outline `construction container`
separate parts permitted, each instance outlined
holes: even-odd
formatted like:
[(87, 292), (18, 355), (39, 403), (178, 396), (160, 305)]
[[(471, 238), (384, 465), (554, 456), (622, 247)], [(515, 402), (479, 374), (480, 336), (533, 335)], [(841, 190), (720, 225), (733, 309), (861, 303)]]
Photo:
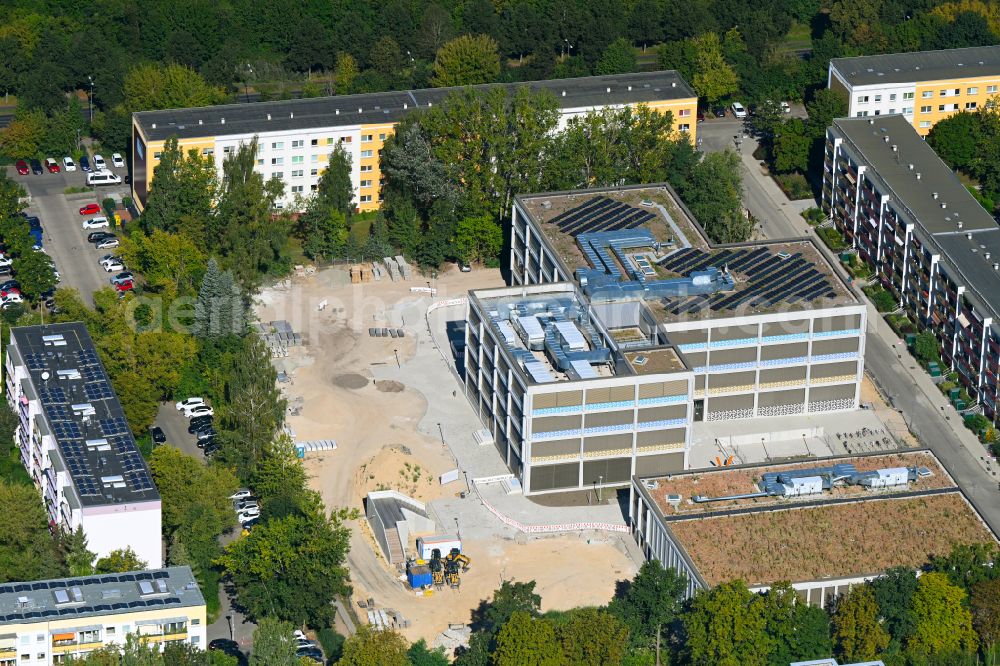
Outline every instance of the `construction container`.
[(931, 377), (940, 377), (942, 374), (941, 369), (936, 366), (928, 367), (928, 372)]
[(957, 387), (948, 390), (948, 395), (949, 399), (953, 400), (958, 398), (960, 394), (961, 389)]
[(909, 347), (913, 346), (917, 337), (915, 333), (909, 333), (905, 335), (905, 341), (907, 346)]
[(420, 589), (424, 587), (432, 585), (432, 576), (430, 568), (425, 564), (410, 564), (407, 569), (407, 579), (408, 583), (412, 589)]
[(966, 409), (966, 402), (956, 398), (953, 402), (956, 410), (961, 411)]
[(421, 537), (417, 539), (416, 544), (418, 557), (427, 560), (431, 559), (432, 551), (436, 549), (439, 550), (442, 557), (448, 555), (453, 548), (457, 548), (461, 552), (462, 544), (461, 540), (456, 536), (448, 535), (435, 535), (433, 536)]

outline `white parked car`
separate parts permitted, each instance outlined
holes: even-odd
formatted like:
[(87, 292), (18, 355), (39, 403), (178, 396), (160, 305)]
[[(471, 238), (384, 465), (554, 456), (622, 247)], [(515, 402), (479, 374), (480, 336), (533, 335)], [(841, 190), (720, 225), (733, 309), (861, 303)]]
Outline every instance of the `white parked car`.
[(23, 303), (23, 298), (19, 293), (11, 292), (4, 296), (0, 297), (0, 301), (4, 304), (13, 303)]
[(108, 238), (96, 244), (96, 249), (109, 249), (117, 247), (120, 245), (119, 238)]
[(121, 271), (125, 269), (124, 263), (120, 261), (109, 261), (107, 262), (102, 262), (102, 266), (106, 272), (112, 272)]
[(189, 409), (196, 406), (205, 405), (205, 401), (204, 398), (198, 397), (191, 397), (176, 403), (176, 409), (179, 411)]
[(259, 517), (260, 513), (259, 507), (254, 509), (248, 509), (237, 514), (237, 518), (241, 524), (242, 524)]
[(82, 222), (82, 229), (90, 229), (109, 228), (110, 224), (109, 219), (101, 215)]
[(122, 181), (121, 177), (108, 170), (101, 170), (87, 174), (86, 183), (89, 186), (116, 185), (121, 184)]
[(780, 104), (781, 109), (783, 113), (790, 113), (791, 109), (789, 103), (785, 101), (781, 101)]
[(741, 103), (737, 102), (733, 102), (731, 106), (734, 116), (738, 119), (745, 119), (747, 116), (747, 112), (745, 108)]
[(0, 267), (8, 267), (12, 265), (12, 259), (0, 253)]
[(184, 409), (184, 416), (189, 419), (198, 416), (214, 416), (214, 410), (206, 404), (200, 404)]
[(62, 159), (64, 170), (68, 172), (74, 172), (77, 168), (75, 163), (71, 157), (67, 156)]
[(235, 493), (230, 496), (230, 499), (235, 500), (240, 500), (252, 497), (252, 493), (249, 489), (241, 488), (236, 491)]
[(95, 171), (102, 171), (107, 169), (107, 164), (103, 157), (99, 154), (95, 154), (93, 157), (93, 165)]
[(116, 152), (112, 154), (112, 163), (115, 168), (125, 168), (125, 162), (121, 154)]

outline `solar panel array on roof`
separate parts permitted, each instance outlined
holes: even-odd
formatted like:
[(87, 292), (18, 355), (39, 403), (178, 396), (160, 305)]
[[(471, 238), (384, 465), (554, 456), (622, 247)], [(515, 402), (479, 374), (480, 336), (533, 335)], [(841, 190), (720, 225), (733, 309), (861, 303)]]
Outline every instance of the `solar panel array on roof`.
[(688, 276), (694, 272), (713, 267), (739, 274), (744, 278), (739, 289), (735, 292), (684, 298), (664, 299), (664, 306), (674, 315), (695, 313), (707, 307), (715, 311), (743, 306), (762, 307), (779, 302), (790, 303), (834, 296), (835, 292), (829, 278), (816, 269), (815, 265), (800, 254), (777, 253), (765, 248), (728, 248), (715, 253), (693, 248), (686, 248), (671, 254), (660, 261), (659, 265), (666, 270)]
[(605, 197), (595, 197), (574, 208), (557, 215), (550, 222), (556, 224), (561, 231), (574, 237), (581, 233), (624, 230), (638, 228), (655, 219), (655, 215), (645, 210)]

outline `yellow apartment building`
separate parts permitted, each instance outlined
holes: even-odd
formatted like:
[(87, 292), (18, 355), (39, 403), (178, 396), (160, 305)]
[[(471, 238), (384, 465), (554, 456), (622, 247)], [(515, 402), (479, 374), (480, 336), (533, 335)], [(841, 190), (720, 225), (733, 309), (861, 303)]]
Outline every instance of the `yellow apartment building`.
[(64, 663), (71, 657), (78, 657), (110, 645), (123, 645), (128, 635), (137, 635), (141, 641), (162, 646), (172, 642), (189, 643), (201, 649), (206, 648), (206, 604), (190, 568), (183, 566), (161, 569), (0, 585), (0, 666), (47, 666)]
[[(340, 143), (351, 157), (357, 209), (370, 212), (380, 206), (382, 177), (379, 158), (385, 139), (393, 133), (395, 125), (410, 111), (441, 103), (455, 88), (427, 89), (144, 112), (133, 113), (132, 170), (132, 195), (140, 210), (144, 207), (155, 169), (166, 141), (174, 136), (184, 151), (194, 149), (214, 159), (221, 176), (224, 158), (241, 144), (258, 136), (259, 146), (257, 168), (267, 179), (276, 176), (285, 184), (285, 194), (278, 206), (293, 209), (316, 188), (334, 145)], [(605, 108), (645, 104), (654, 110), (672, 113), (675, 131), (688, 133), (692, 141), (696, 140), (697, 95), (676, 71), (651, 72), (542, 81), (525, 84), (489, 84), (476, 88), (503, 87), (512, 89), (519, 85), (553, 92), (561, 109), (560, 129), (570, 118)]]
[(1000, 46), (955, 49), (831, 59), (828, 75), (828, 87), (842, 93), (848, 101), (848, 116), (855, 117), (901, 114), (909, 121), (921, 136), (925, 136), (938, 121), (960, 111), (975, 111), (997, 95), (1000, 84)]

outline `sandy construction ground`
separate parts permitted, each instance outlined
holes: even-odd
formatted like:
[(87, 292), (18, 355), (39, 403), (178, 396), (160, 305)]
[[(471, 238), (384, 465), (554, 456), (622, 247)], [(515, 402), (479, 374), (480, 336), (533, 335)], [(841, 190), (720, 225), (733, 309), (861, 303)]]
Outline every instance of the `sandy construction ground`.
[[(417, 337), (428, 335), (424, 313), (432, 300), (463, 297), (468, 289), (503, 285), (498, 271), (448, 272), (431, 282), (438, 294), (411, 293), (411, 287), (427, 287), (423, 277), (395, 283), (387, 280), (351, 286), (343, 269), (332, 269), (292, 279), (291, 285), (263, 291), (257, 311), (260, 321), (286, 319), (307, 343), (277, 362), (293, 379), (283, 387), (291, 402), (301, 402), (300, 412), (287, 418), (297, 440), (336, 439), (336, 451), (307, 454), (305, 462), (312, 484), (329, 507), (363, 507), (363, 497), (370, 490), (390, 488), (427, 502), (465, 490), (465, 483), (438, 484), (438, 475), (457, 466), (442, 438), (417, 431), (429, 397), (399, 381), (372, 379), (374, 365), (405, 363), (415, 354)], [(589, 534), (531, 538), (516, 534), (482, 509), (481, 525), (496, 525), (464, 536), (464, 551), (474, 560), (458, 591), (447, 589), (422, 598), (405, 589), (377, 549), (365, 520), (354, 523), (349, 562), (356, 601), (373, 597), (378, 607), (395, 609), (412, 624), (402, 632), (411, 640), (423, 637), (430, 642), (451, 623), (469, 622), (471, 610), (492, 593), (502, 579), (535, 580), (545, 609), (604, 604), (612, 597), (616, 581), (633, 577), (636, 567), (621, 541), (626, 535)], [(369, 337), (368, 326), (401, 326), (407, 333), (403, 339)], [(442, 361), (440, 386), (443, 393), (461, 389)], [(439, 514), (430, 506), (443, 532), (454, 532), (453, 516)]]

